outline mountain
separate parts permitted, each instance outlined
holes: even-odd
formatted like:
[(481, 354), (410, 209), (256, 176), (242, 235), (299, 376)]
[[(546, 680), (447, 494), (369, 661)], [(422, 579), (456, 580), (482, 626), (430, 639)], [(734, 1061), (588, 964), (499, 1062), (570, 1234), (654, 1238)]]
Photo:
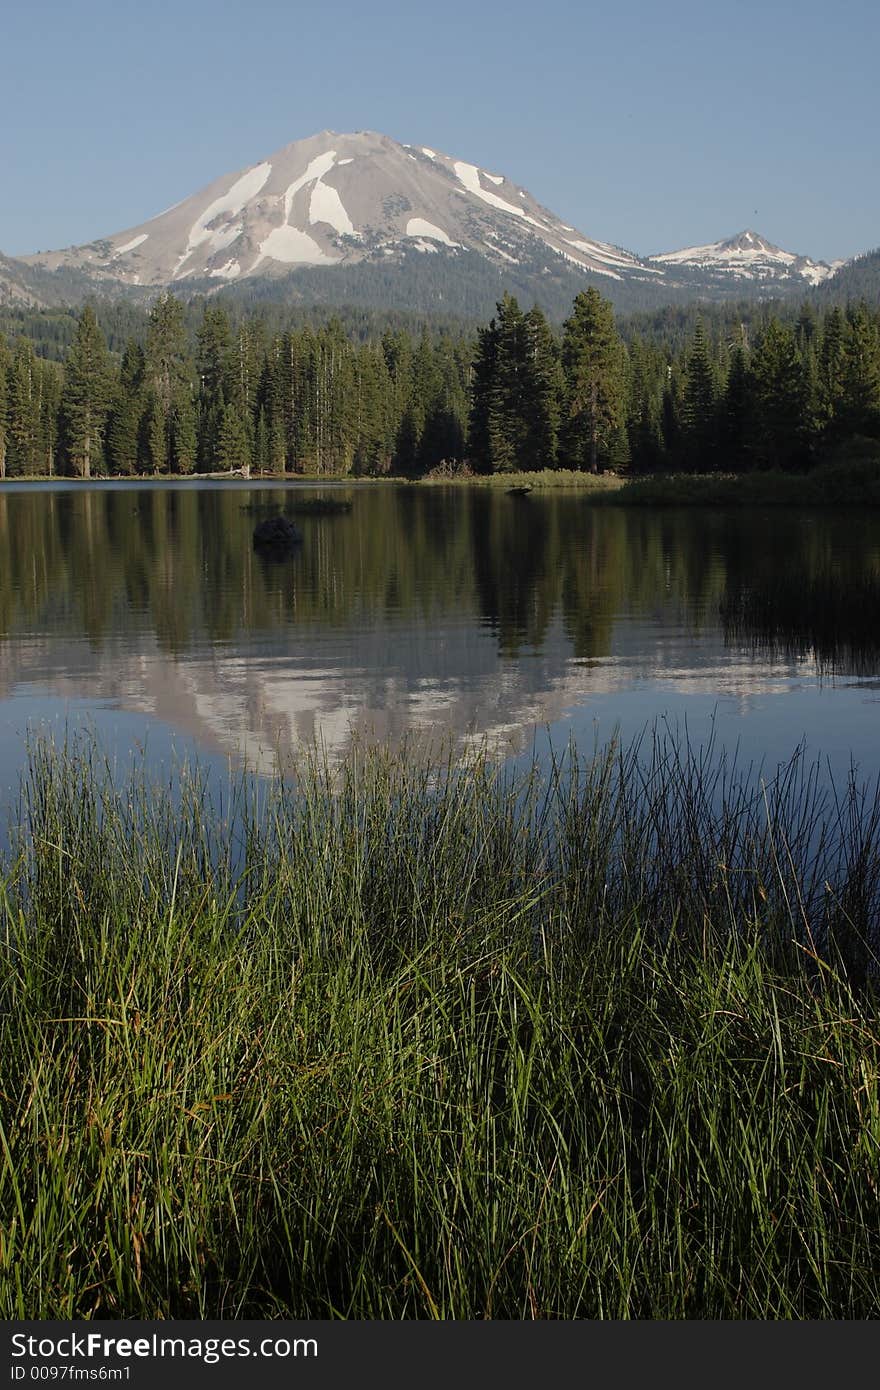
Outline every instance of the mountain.
[(833, 267), (777, 248), (751, 230), (722, 242), (646, 258), (587, 234), (564, 222), (505, 176), (423, 146), (405, 145), (372, 131), (343, 134), (328, 131), (288, 145), (255, 165), (225, 176), (149, 221), (80, 246), (0, 262), (0, 296), (30, 304), (77, 300), (89, 292), (143, 299), (168, 285), (180, 294), (220, 293), (250, 302), (269, 299), (298, 304), (356, 305), (484, 317), (506, 289), (527, 303), (536, 300), (556, 319), (565, 316), (577, 291), (593, 283), (621, 310), (657, 307), (675, 301), (796, 295), (830, 277)]
[(842, 262), (831, 264), (815, 261), (777, 247), (752, 230), (748, 229), (731, 238), (713, 243), (655, 255), (650, 258), (651, 264), (667, 268), (673, 279), (683, 271), (696, 272), (703, 282), (716, 282), (721, 289), (733, 285), (740, 291), (744, 286), (759, 287), (765, 293), (785, 293), (793, 288), (802, 290), (819, 284), (832, 275)]
[(540, 259), (551, 267), (561, 263), (614, 281), (630, 275), (647, 281), (661, 274), (631, 253), (596, 240), (563, 223), (525, 191), (504, 177), (423, 147), (406, 146), (375, 133), (338, 134), (330, 131), (293, 143), (252, 167), (223, 177), (150, 221), (82, 246), (22, 258), (26, 264), (48, 270), (83, 270), (96, 279), (137, 286), (168, 286), (209, 280), (216, 286), (242, 278), (284, 275), (294, 267), (340, 267), (415, 252), (423, 256), (470, 250), (500, 268)]

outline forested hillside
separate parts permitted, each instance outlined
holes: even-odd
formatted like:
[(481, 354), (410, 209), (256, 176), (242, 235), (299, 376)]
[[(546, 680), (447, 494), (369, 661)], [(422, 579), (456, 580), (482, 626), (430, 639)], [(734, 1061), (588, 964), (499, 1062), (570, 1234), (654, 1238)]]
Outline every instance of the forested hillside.
[(832, 277), (813, 291), (814, 300), (820, 304), (839, 304), (850, 300), (861, 299), (874, 304), (880, 304), (880, 247), (848, 262)]
[(670, 309), (616, 323), (611, 305), (593, 288), (578, 294), (559, 334), (537, 306), (525, 311), (506, 293), (490, 322), (473, 331), (454, 318), (428, 328), (428, 320), (350, 309), (340, 316), (309, 309), (296, 322), (280, 307), (234, 316), (217, 300), (182, 303), (166, 293), (147, 314), (134, 306), (101, 304), (74, 315), (68, 311), (6, 311), (0, 343), (0, 475), (182, 474), (240, 469), (325, 475), (422, 473), (443, 465), (485, 473), (560, 468), (646, 472), (806, 468), (858, 436), (880, 440), (880, 312), (862, 303), (824, 309), (808, 305), (784, 318), (773, 308)]

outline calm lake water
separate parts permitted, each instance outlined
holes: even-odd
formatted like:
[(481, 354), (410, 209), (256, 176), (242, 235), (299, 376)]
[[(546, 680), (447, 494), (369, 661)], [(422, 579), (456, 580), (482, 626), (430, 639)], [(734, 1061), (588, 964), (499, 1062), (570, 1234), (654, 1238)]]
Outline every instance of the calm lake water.
[[(800, 742), (843, 775), (853, 759), (866, 779), (880, 771), (880, 623), (880, 520), (865, 512), (656, 510), (593, 507), (574, 491), (515, 498), (490, 489), (358, 485), (322, 488), (197, 484), (5, 486), (0, 492), (0, 782), (7, 807), (17, 786), (28, 733), (91, 727), (116, 758), (144, 746), (155, 770), (193, 753), (210, 764), (241, 763), (269, 771), (278, 750), (318, 738), (333, 756), (344, 755), (354, 737), (488, 739), (505, 755), (520, 756), (574, 736), (586, 751), (620, 731), (626, 739), (658, 719), (698, 743), (709, 740), (769, 769), (789, 759)], [(261, 507), (329, 495), (352, 499), (350, 513), (296, 518), (304, 538), (293, 557), (279, 564), (256, 555), (250, 538)]]

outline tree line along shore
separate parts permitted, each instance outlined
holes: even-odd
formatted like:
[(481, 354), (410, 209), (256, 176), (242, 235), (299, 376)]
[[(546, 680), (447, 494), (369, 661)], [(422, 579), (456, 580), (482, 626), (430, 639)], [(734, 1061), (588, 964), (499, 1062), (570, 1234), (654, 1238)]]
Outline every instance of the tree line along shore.
[(593, 288), (578, 295), (559, 333), (536, 306), (525, 312), (508, 293), (490, 322), (472, 333), (445, 328), (433, 334), (392, 326), (358, 339), (337, 319), (279, 331), (257, 314), (234, 323), (224, 306), (207, 302), (198, 316), (169, 293), (158, 297), (142, 327), (109, 347), (94, 305), (83, 308), (62, 362), (38, 354), (45, 343), (31, 333), (0, 341), (0, 477), (182, 476), (241, 471), (321, 477), (453, 476), (498, 477), (524, 473), (546, 482), (557, 474), (663, 479), (672, 474), (801, 475), (819, 463), (857, 456), (864, 462), (880, 457), (880, 311), (863, 303), (801, 311), (784, 319), (770, 311), (745, 323), (710, 311), (647, 333), (619, 331), (610, 304)]

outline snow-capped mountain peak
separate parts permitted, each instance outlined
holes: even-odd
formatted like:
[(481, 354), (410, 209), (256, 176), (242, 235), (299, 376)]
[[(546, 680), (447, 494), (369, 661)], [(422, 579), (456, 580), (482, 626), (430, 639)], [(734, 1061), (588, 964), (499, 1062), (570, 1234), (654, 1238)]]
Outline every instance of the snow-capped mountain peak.
[(49, 269), (81, 267), (98, 277), (147, 286), (202, 280), (229, 281), (254, 275), (272, 275), (300, 266), (334, 266), (396, 255), (407, 250), (430, 254), (471, 249), (497, 265), (520, 264), (544, 257), (616, 280), (632, 271), (649, 278), (658, 273), (633, 254), (593, 238), (562, 222), (507, 177), (425, 147), (403, 145), (374, 131), (343, 134), (327, 131), (287, 146), (249, 168), (223, 177), (154, 219), (87, 245), (25, 259)]
[(782, 249), (770, 242), (752, 229), (747, 229), (731, 237), (711, 244), (690, 247), (649, 257), (653, 264), (674, 267), (688, 267), (727, 277), (769, 282), (799, 278), (809, 284), (818, 284), (834, 271), (835, 267)]

